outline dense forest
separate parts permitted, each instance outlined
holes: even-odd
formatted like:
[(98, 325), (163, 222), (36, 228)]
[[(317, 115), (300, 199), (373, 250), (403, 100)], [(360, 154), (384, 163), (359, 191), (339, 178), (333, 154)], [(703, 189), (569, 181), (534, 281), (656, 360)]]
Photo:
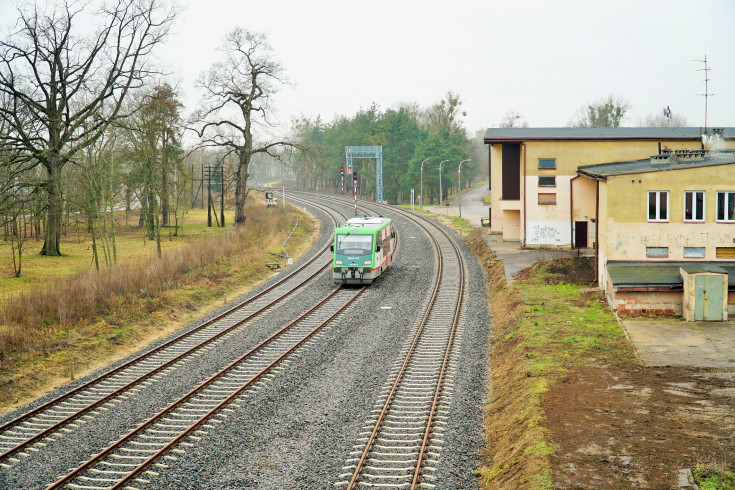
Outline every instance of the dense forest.
[[(383, 199), (392, 204), (409, 202), (411, 188), (415, 189), (418, 197), (423, 162), (424, 202), (428, 204), (439, 201), (439, 164), (441, 163), (443, 197), (459, 186), (457, 169), (459, 162), (471, 157), (471, 145), (462, 123), (461, 101), (458, 95), (448, 92), (440, 102), (424, 110), (415, 105), (408, 104), (382, 111), (375, 105), (350, 117), (338, 117), (330, 123), (324, 123), (319, 116), (315, 120), (304, 118), (294, 124), (294, 139), (307, 150), (295, 156), (291, 161), (300, 186), (310, 189), (340, 189), (340, 170), (346, 164), (345, 147), (350, 146), (383, 146)], [(360, 194), (371, 198), (375, 197), (375, 161), (371, 159), (355, 160)], [(470, 161), (462, 170), (463, 187), (475, 176), (476, 162)]]

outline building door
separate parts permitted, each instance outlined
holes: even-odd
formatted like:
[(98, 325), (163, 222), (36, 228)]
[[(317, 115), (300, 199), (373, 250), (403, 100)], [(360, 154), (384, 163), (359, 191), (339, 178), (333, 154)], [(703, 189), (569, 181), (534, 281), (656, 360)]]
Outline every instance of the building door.
[(575, 248), (588, 248), (588, 221), (575, 221), (575, 240), (574, 244)]
[(695, 278), (695, 321), (723, 321), (723, 282), (727, 276), (723, 275), (697, 274)]

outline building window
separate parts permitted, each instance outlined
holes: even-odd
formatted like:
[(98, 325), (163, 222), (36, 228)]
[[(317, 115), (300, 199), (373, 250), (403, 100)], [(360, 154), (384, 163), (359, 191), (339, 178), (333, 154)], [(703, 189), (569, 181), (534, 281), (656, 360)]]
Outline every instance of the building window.
[(669, 252), (668, 247), (646, 247), (646, 256), (652, 258), (668, 258)]
[(551, 176), (549, 177), (539, 177), (538, 185), (542, 187), (555, 187), (556, 185), (555, 176)]
[(705, 258), (705, 247), (683, 247), (683, 258)]
[(556, 194), (554, 193), (539, 193), (538, 196), (538, 204), (541, 205), (556, 205)]
[(538, 168), (541, 169), (556, 169), (556, 162), (555, 158), (539, 158)]
[(668, 200), (669, 191), (648, 191), (648, 222), (664, 222), (668, 221), (668, 206), (669, 198)]
[(735, 222), (735, 192), (731, 191), (717, 192), (717, 213), (716, 220), (726, 222)]
[(735, 258), (735, 247), (716, 247), (716, 258), (726, 258), (731, 259)]
[(704, 211), (705, 191), (685, 191), (684, 196), (684, 221), (693, 222), (704, 222)]

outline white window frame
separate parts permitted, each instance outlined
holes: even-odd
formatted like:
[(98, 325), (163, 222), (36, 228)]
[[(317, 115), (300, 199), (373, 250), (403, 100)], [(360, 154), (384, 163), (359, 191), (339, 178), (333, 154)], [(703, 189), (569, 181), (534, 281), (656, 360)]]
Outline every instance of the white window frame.
[(735, 193), (735, 191), (717, 191), (716, 213), (719, 212), (720, 206), (719, 206), (721, 195), (724, 200), (723, 206), (725, 215), (723, 219), (721, 219), (716, 215), (716, 222), (727, 223), (734, 223), (735, 219), (727, 219), (728, 200), (727, 199), (729, 194)]
[[(647, 191), (646, 208), (646, 215), (648, 219), (647, 222), (669, 222), (669, 216), (670, 200), (669, 191), (668, 190), (664, 191)], [(651, 218), (649, 214), (649, 208), (650, 196), (652, 193), (656, 194), (656, 218)], [(666, 218), (662, 219), (658, 217), (662, 215), (661, 214), (660, 198), (661, 194), (666, 194), (667, 197), (666, 202)]]
[[(705, 222), (706, 214), (705, 216), (706, 208), (706, 192), (701, 190), (693, 191), (684, 191), (683, 214), (683, 222), (689, 222), (700, 223)], [(692, 218), (687, 218), (686, 214), (687, 212), (686, 207), (687, 199), (687, 194), (692, 196)], [(696, 217), (698, 213), (697, 202), (696, 198), (697, 194), (702, 194), (702, 201), (701, 199), (702, 207), (701, 213), (702, 219), (697, 219)]]

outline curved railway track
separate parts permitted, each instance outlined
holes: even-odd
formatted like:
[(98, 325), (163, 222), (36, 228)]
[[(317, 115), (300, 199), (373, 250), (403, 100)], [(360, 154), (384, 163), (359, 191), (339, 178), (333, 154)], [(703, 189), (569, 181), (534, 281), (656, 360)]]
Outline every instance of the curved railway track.
[[(328, 242), (310, 258), (288, 275), (284, 276), (258, 293), (237, 304), (185, 333), (170, 340), (147, 352), (0, 426), (0, 464), (7, 467), (20, 461), (17, 456), (27, 457), (63, 432), (75, 429), (97, 410), (106, 410), (105, 405), (141, 387), (143, 383), (163, 374), (215, 342), (224, 340), (227, 335), (242, 327), (262, 313), (278, 304), (316, 277), (330, 265), (331, 257)], [(325, 210), (335, 224), (346, 216), (318, 204), (312, 204)]]
[[(336, 485), (350, 489), (365, 486), (396, 488), (432, 487), (434, 467), (441, 451), (443, 427), (451, 396), (454, 344), (459, 331), (465, 275), (463, 258), (455, 242), (441, 227), (418, 215), (375, 203), (359, 202), (360, 208), (368, 214), (379, 214), (387, 209), (415, 221), (430, 238), (436, 251), (435, 282), (424, 301), (425, 311), (417, 315), (410, 337), (359, 437)], [(141, 483), (176, 459), (185, 448), (213, 429), (256, 388), (280, 371), (290, 362), (295, 351), (325, 330), (332, 320), (360, 296), (363, 290), (336, 287), (315, 306), (204, 381), (47, 488), (115, 489)], [(297, 269), (260, 292), (194, 329), (47, 403), (0, 427), (0, 465), (9, 466), (18, 462), (17, 455), (27, 455), (42, 448), (45, 439), (53, 440), (59, 432), (73, 429), (93, 412), (114, 407), (112, 403), (180, 365), (196, 352), (226, 338), (262, 313), (283, 301), (330, 266), (331, 255), (328, 242), (310, 259)], [(320, 195), (304, 200), (292, 195), (291, 200), (323, 208), (314, 197), (352, 208), (353, 201)], [(331, 209), (330, 215), (335, 223), (347, 217)]]
[[(312, 338), (364, 291), (364, 287), (357, 290), (337, 287), (317, 305), (261, 343), (132, 431), (47, 488), (54, 489), (66, 487), (92, 489), (119, 489), (136, 480), (154, 464), (165, 467), (157, 462), (189, 438), (197, 439), (196, 433), (202, 434), (214, 426), (208, 424), (232, 403), (286, 360), (289, 355)], [(176, 456), (167, 456), (175, 461)]]
[[(441, 447), (443, 427), (451, 393), (451, 366), (452, 353), (459, 326), (465, 282), (465, 268), (462, 255), (454, 241), (441, 227), (421, 216), (391, 208), (392, 210), (412, 219), (429, 235), (437, 251), (437, 271), (432, 292), (422, 316), (414, 328), (413, 335), (396, 364), (380, 401), (372, 412), (348, 461), (336, 486), (352, 489), (359, 487), (410, 488), (432, 487), (433, 474)], [(370, 203), (369, 207), (383, 207), (378, 204)], [(440, 233), (431, 233), (429, 226)]]

